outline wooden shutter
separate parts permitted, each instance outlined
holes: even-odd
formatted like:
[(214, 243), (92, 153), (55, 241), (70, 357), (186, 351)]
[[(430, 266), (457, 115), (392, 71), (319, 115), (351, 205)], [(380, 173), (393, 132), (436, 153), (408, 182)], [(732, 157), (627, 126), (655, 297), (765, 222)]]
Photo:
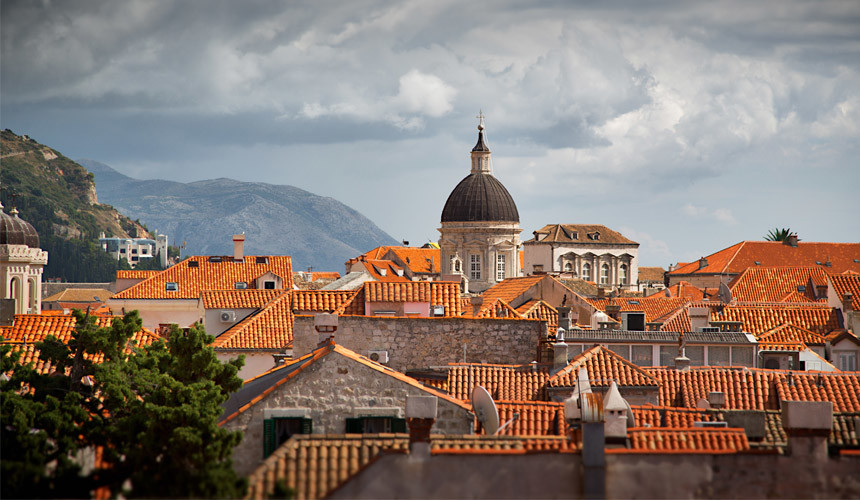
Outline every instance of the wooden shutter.
[(264, 422), (263, 445), (264, 450), (263, 459), (271, 455), (275, 449), (276, 444), (275, 441), (275, 425), (274, 419), (265, 419)]
[(302, 420), (301, 433), (304, 434), (312, 434), (312, 419), (308, 418), (303, 418)]

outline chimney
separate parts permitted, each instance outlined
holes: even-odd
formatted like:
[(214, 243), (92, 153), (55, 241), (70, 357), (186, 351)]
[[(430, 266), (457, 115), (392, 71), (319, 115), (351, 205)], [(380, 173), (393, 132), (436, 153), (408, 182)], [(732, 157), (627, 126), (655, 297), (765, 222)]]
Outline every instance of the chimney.
[(797, 247), (798, 245), (798, 237), (796, 233), (791, 233), (784, 241), (784, 243), (792, 247)]
[(602, 287), (598, 287), (597, 290), (597, 298), (600, 299), (604, 299), (605, 297), (605, 289)]
[(569, 362), (569, 346), (563, 341), (552, 344), (553, 356), (553, 374), (561, 370), (567, 366)]
[(338, 315), (327, 313), (319, 313), (314, 315), (314, 327), (318, 334), (318, 345), (319, 345), (329, 340), (334, 338), (334, 334), (338, 327)]
[(703, 257), (701, 257), (698, 262), (698, 269), (702, 269), (708, 266), (708, 262), (707, 258)]
[(627, 412), (628, 406), (626, 401), (621, 395), (616, 382), (613, 380), (604, 400), (605, 435), (607, 442), (613, 441), (617, 443), (625, 443), (627, 437), (628, 417)]
[(431, 448), (430, 437), (431, 430), (437, 415), (437, 406), (438, 402), (436, 396), (407, 396), (406, 407), (406, 415), (409, 432), (409, 447), (410, 457), (414, 459), (425, 459), (429, 457)]
[(829, 401), (781, 401), (783, 426), (788, 436), (788, 453), (805, 461), (826, 461), (828, 457), (827, 441), (833, 424), (833, 403)]
[(581, 404), (582, 408), (582, 448), (583, 472), (583, 498), (606, 498), (606, 490), (605, 425), (603, 411), (603, 399), (600, 394), (590, 393), (583, 395)]
[(853, 298), (853, 294), (849, 292), (845, 292), (842, 297), (842, 308), (843, 314), (850, 313), (853, 309), (853, 304), (852, 306)]
[(232, 237), (234, 248), (233, 258), (235, 262), (236, 261), (240, 262), (244, 260), (244, 243), (245, 237), (244, 233), (241, 234), (236, 234)]
[(691, 307), (687, 309), (690, 320), (691, 331), (695, 332), (702, 331), (701, 328), (709, 326), (710, 307)]
[(568, 307), (557, 307), (558, 317), (558, 324), (559, 328), (563, 328), (565, 331), (570, 329), (572, 322), (570, 314), (572, 308)]
[(605, 308), (605, 313), (614, 320), (617, 321), (619, 320), (619, 314), (621, 310), (621, 305), (613, 304), (609, 303)]
[(688, 372), (690, 369), (691, 360), (685, 356), (684, 347), (685, 344), (684, 335), (682, 331), (678, 339), (678, 356), (674, 360), (674, 366), (677, 371), (684, 372)]
[(711, 391), (708, 396), (708, 401), (712, 409), (722, 409), (725, 405), (725, 393), (720, 391)]

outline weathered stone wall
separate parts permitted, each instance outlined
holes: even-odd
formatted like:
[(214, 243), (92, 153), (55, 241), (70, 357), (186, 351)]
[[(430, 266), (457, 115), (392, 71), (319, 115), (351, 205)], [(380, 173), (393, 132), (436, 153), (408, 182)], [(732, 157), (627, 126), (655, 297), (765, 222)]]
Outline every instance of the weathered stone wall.
[[(373, 350), (388, 351), (390, 368), (400, 371), (438, 366), (464, 361), (464, 348), (466, 361), (502, 364), (522, 364), (536, 360), (540, 335), (546, 328), (544, 322), (535, 320), (471, 319), (457, 318), (408, 318), (341, 316), (337, 330), (334, 335), (336, 343), (365, 356)], [(302, 316), (295, 319), (294, 328), (294, 358), (300, 357), (316, 348), (319, 341), (312, 316)]]
[[(313, 421), (313, 434), (343, 434), (345, 430), (345, 419), (374, 413), (369, 409), (380, 409), (379, 415), (391, 416), (391, 409), (397, 409), (397, 416), (405, 418), (406, 396), (427, 396), (426, 391), (373, 369), (339, 354), (333, 351), (313, 363), (236, 418), (225, 424), (225, 428), (244, 431), (243, 441), (234, 450), (234, 467), (238, 473), (245, 475), (253, 471), (263, 459), (263, 422), (265, 409), (307, 409)], [(473, 430), (474, 415), (466, 409), (441, 398), (438, 401), (438, 415), (431, 432), (443, 434), (470, 434)]]

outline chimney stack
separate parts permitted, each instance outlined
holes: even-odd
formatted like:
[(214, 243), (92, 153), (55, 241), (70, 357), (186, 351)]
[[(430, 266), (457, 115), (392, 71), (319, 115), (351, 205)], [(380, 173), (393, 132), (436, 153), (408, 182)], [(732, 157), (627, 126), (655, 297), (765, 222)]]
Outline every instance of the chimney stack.
[(338, 327), (338, 315), (327, 313), (319, 313), (314, 315), (314, 327), (318, 334), (318, 345), (322, 344), (332, 338), (334, 338), (334, 334)]
[(781, 401), (783, 426), (788, 436), (788, 443), (789, 453), (806, 461), (826, 461), (828, 457), (828, 439), (833, 423), (833, 403), (829, 401), (816, 402), (812, 401)]
[(714, 391), (709, 393), (708, 397), (708, 401), (712, 409), (722, 409), (725, 405), (725, 393), (720, 391)]
[(784, 243), (792, 247), (797, 247), (798, 243), (798, 237), (796, 233), (789, 234)]
[(240, 262), (244, 260), (244, 243), (245, 237), (244, 233), (240, 234), (235, 234), (232, 238), (234, 246), (234, 252), (233, 257), (234, 261)]
[(845, 292), (842, 297), (842, 308), (843, 314), (850, 313), (853, 309), (853, 294), (849, 292)]
[(707, 258), (703, 257), (701, 257), (698, 262), (698, 269), (702, 269), (708, 266), (708, 262)]
[(570, 329), (572, 321), (570, 316), (571, 308), (569, 307), (557, 307), (558, 317), (558, 324), (559, 328), (563, 328), (565, 331)]
[(569, 362), (569, 347), (564, 341), (552, 343), (553, 357), (553, 374), (561, 370), (567, 366)]
[(430, 437), (431, 430), (437, 415), (437, 398), (433, 396), (407, 396), (406, 407), (406, 412), (407, 424), (409, 428), (409, 448), (411, 458), (424, 459), (429, 457), (431, 448)]

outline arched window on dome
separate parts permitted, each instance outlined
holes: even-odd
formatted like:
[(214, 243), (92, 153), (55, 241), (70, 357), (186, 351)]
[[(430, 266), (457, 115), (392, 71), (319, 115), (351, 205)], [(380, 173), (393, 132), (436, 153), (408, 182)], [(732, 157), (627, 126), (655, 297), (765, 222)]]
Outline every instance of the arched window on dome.
[(619, 283), (623, 285), (627, 285), (628, 283), (628, 268), (626, 264), (622, 264), (619, 268)]
[(609, 265), (604, 263), (601, 267), (600, 282), (602, 284), (607, 284), (609, 280)]
[(581, 278), (586, 281), (590, 281), (591, 279), (591, 265), (588, 263), (584, 263), (582, 269), (582, 274)]

